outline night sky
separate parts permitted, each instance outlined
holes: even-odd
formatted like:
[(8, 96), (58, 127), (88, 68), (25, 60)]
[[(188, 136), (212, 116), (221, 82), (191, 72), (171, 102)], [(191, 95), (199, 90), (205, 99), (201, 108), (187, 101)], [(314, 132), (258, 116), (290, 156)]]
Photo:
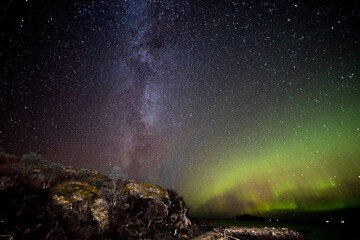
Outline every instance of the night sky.
[(275, 213), (294, 213), (338, 210), (360, 207), (360, 34), (356, 26), (360, 21), (360, 4), (356, 1), (291, 1), (283, 0), (265, 1), (129, 0), (69, 1), (1, 0), (0, 145), (5, 151), (19, 155), (33, 151), (53, 161), (76, 167), (90, 168), (123, 178), (156, 183), (175, 190), (184, 197), (192, 215), (204, 217), (227, 217), (247, 213), (266, 216)]

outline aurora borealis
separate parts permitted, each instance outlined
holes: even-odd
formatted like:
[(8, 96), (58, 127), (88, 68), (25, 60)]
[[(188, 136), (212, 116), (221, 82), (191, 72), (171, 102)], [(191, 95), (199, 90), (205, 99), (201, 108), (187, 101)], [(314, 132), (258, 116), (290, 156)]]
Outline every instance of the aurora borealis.
[(264, 216), (280, 213), (324, 212), (336, 210), (360, 208), (360, 42), (360, 34), (356, 26), (360, 19), (359, 3), (342, 1), (249, 1), (144, 0), (62, 1), (10, 0), (1, 2), (1, 21), (8, 24), (1, 34), (0, 117), (0, 146), (10, 153), (21, 154), (33, 151), (59, 163), (95, 169), (106, 174), (114, 173), (118, 177), (156, 183), (175, 190), (183, 196), (194, 217), (229, 217), (245, 213)]
[[(247, 148), (246, 152), (233, 152), (224, 156), (220, 156), (224, 159), (220, 164), (216, 164), (216, 160), (204, 168), (208, 175), (193, 175), (191, 179), (195, 184), (191, 184), (186, 190), (190, 191), (190, 198), (200, 216), (212, 216), (223, 217), (223, 213), (229, 218), (241, 209), (239, 213), (248, 212), (259, 214), (279, 210), (312, 211), (323, 211), (358, 207), (358, 198), (359, 194), (358, 187), (359, 176), (357, 176), (359, 151), (359, 134), (356, 121), (347, 121), (337, 115), (330, 115), (334, 118), (317, 119), (313, 122), (295, 126), (290, 131), (287, 127), (282, 131), (284, 135), (276, 136), (274, 132), (270, 132), (272, 137), (266, 136), (261, 141), (261, 146)], [(196, 168), (200, 173), (205, 166), (197, 166)], [(279, 141), (273, 142), (274, 134)]]

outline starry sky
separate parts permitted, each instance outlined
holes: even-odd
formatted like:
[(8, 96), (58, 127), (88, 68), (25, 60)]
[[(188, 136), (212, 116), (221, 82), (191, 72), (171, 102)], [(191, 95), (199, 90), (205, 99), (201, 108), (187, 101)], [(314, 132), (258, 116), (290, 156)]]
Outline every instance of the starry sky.
[(339, 210), (360, 207), (360, 34), (356, 26), (360, 21), (360, 4), (355, 1), (270, 0), (266, 1), (194, 0), (113, 0), (85, 1), (1, 0), (0, 97), (0, 146), (7, 152), (18, 154), (35, 152), (58, 163), (93, 169), (122, 178), (155, 183), (174, 189), (185, 199), (192, 215), (202, 217), (227, 217), (247, 213), (265, 216), (278, 213), (293, 213)]

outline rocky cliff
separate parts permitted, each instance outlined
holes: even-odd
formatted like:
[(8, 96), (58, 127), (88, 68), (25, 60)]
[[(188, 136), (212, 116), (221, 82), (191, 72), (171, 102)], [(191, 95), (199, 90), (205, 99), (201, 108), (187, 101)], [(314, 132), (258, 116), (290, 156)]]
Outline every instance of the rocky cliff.
[(183, 200), (175, 192), (154, 184), (120, 180), (107, 177), (93, 170), (79, 169), (68, 167), (45, 160), (35, 154), (24, 155), (20, 158), (0, 152), (0, 235), (10, 238), (19, 239), (189, 239), (202, 233), (205, 227), (200, 228), (198, 224), (192, 223), (187, 214), (188, 209)]

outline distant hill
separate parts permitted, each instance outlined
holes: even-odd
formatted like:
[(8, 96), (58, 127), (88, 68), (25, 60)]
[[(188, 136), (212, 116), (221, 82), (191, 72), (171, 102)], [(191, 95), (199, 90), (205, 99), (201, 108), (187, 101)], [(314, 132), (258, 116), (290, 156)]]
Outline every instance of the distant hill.
[(234, 217), (230, 219), (237, 221), (269, 221), (269, 219), (262, 217), (258, 217), (253, 215), (247, 214), (242, 215), (234, 216)]
[(51, 240), (66, 239), (178, 239), (191, 238), (204, 232), (208, 226), (201, 223), (196, 223), (187, 216), (188, 209), (182, 198), (178, 196), (176, 192), (151, 183), (140, 183), (132, 181), (124, 181), (108, 177), (93, 170), (73, 168), (50, 162), (35, 154), (24, 155), (20, 158), (0, 152), (0, 236), (7, 236), (14, 239), (47, 239)]

